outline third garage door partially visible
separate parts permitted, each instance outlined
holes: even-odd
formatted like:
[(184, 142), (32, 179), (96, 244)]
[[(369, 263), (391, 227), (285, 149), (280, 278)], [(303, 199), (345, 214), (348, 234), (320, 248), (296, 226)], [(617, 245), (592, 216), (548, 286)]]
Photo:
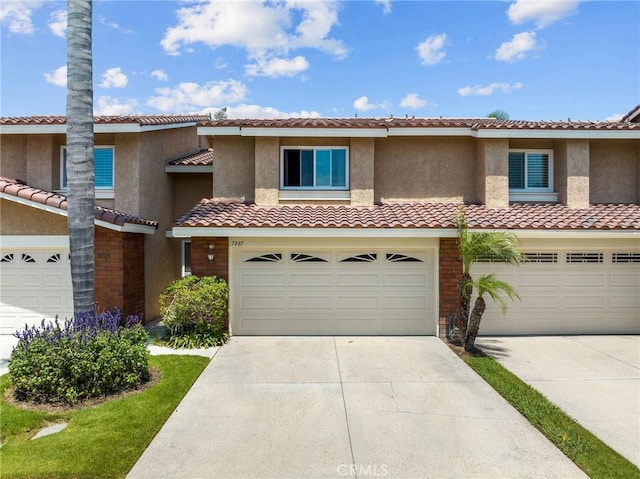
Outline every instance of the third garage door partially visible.
[(340, 249), (306, 248), (302, 242), (299, 247), (252, 249), (238, 248), (234, 254), (232, 289), (232, 334), (303, 335), (307, 334), (432, 335), (436, 333), (434, 273), (434, 252), (428, 249), (418, 250), (379, 248)]

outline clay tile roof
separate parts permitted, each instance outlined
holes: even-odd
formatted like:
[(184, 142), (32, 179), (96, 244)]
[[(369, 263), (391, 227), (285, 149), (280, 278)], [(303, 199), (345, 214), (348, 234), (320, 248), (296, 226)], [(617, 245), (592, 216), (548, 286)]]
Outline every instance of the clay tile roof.
[(469, 227), (479, 229), (544, 229), (577, 230), (640, 230), (640, 204), (604, 204), (592, 205), (584, 209), (573, 209), (557, 204), (534, 204), (518, 203), (504, 209), (491, 209), (482, 205), (453, 203), (398, 203), (378, 204), (372, 207), (360, 207), (321, 205), (289, 205), (274, 207), (259, 207), (252, 203), (232, 202), (222, 202), (204, 198), (193, 208), (175, 222), (175, 227), (293, 228), (455, 228), (454, 220), (457, 210), (462, 206), (465, 211)]
[(628, 112), (628, 113), (624, 115), (620, 121), (625, 122), (638, 122), (640, 117), (640, 104), (638, 104)]
[[(32, 187), (19, 180), (3, 177), (0, 176), (0, 192), (19, 198), (66, 211), (67, 209), (67, 200), (66, 196)], [(121, 226), (125, 224), (130, 224), (146, 226), (157, 228), (158, 222), (145, 219), (99, 206), (95, 206), (95, 219)]]
[[(355, 128), (365, 129), (414, 128), (467, 128), (476, 130), (489, 129), (518, 130), (536, 130), (540, 129), (557, 130), (640, 130), (640, 123), (635, 123), (628, 121), (611, 122), (607, 121), (541, 121), (501, 120), (490, 118), (392, 118), (298, 118), (276, 119), (240, 119), (210, 120), (202, 122), (198, 126), (207, 127), (274, 128)], [(637, 112), (637, 107), (628, 116), (633, 112)]]
[[(121, 115), (119, 116), (95, 116), (94, 119), (95, 124), (137, 124), (141, 126), (163, 125), (167, 125), (183, 123), (195, 123), (209, 120), (211, 118), (207, 115)], [(4, 117), (0, 118), (0, 125), (64, 125), (66, 122), (66, 116), (31, 116), (29, 117)]]
[(209, 149), (207, 150), (201, 150), (200, 152), (169, 161), (167, 165), (174, 166), (212, 166), (214, 156), (213, 149)]

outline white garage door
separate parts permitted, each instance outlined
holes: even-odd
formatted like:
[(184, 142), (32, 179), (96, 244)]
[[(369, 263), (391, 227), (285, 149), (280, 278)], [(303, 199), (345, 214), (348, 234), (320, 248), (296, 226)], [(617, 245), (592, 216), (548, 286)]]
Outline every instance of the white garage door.
[(52, 319), (57, 315), (62, 319), (73, 315), (73, 307), (71, 279), (67, 248), (41, 250), (17, 249), (5, 250), (0, 251), (0, 334), (11, 334), (25, 325), (39, 324), (43, 318)]
[(640, 250), (636, 248), (611, 249), (576, 245), (570, 248), (523, 248), (530, 262), (518, 267), (495, 263), (481, 263), (471, 271), (473, 275), (494, 273), (514, 286), (521, 297), (521, 301), (508, 304), (508, 311), (504, 316), (495, 304), (487, 300), (487, 310), (482, 321), (480, 333), (484, 335), (517, 334), (589, 334), (640, 333)]
[(436, 333), (434, 286), (434, 253), (429, 251), (365, 248), (354, 250), (339, 250), (307, 249), (302, 246), (284, 249), (275, 247), (256, 250), (237, 248), (233, 254), (234, 268), (232, 274), (232, 334), (283, 334), (302, 335), (306, 334), (431, 335)]

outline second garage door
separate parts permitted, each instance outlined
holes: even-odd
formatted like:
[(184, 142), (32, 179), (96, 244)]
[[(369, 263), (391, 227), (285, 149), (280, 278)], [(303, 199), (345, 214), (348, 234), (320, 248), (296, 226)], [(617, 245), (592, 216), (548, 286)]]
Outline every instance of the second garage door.
[(474, 276), (492, 273), (505, 280), (515, 287), (522, 299), (508, 305), (508, 312), (503, 315), (495, 304), (490, 301), (482, 321), (480, 335), (540, 334), (640, 334), (640, 251), (637, 247), (637, 241), (628, 242), (616, 241), (573, 241), (563, 248), (562, 241), (530, 241), (523, 241), (523, 249), (529, 261), (522, 266), (516, 267), (498, 263), (479, 263), (471, 270)]
[(306, 248), (301, 243), (300, 247), (253, 249), (238, 248), (234, 253), (231, 293), (232, 301), (232, 334), (304, 335), (309, 334), (432, 335), (436, 332), (434, 286), (434, 252), (429, 250), (383, 249), (379, 248), (339, 249)]

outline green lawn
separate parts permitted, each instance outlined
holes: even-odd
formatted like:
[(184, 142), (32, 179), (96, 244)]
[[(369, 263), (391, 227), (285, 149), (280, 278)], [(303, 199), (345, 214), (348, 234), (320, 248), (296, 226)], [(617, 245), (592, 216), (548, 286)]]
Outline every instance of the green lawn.
[[(106, 402), (98, 406), (60, 414), (21, 410), (2, 401), (0, 418), (2, 441), (0, 452), (1, 478), (124, 478), (210, 360), (204, 357), (175, 355), (150, 357), (150, 365), (161, 371), (163, 377), (153, 387), (121, 399)], [(32, 441), (28, 440), (43, 427), (58, 422), (67, 422), (69, 426), (61, 432)], [(9, 375), (4, 375), (0, 380), (0, 390), (4, 391), (9, 383)]]
[(525, 383), (490, 357), (472, 357), (468, 356), (464, 359), (473, 369), (566, 455), (592, 479), (621, 479), (640, 478), (640, 469), (612, 449), (566, 414), (535, 389)]

